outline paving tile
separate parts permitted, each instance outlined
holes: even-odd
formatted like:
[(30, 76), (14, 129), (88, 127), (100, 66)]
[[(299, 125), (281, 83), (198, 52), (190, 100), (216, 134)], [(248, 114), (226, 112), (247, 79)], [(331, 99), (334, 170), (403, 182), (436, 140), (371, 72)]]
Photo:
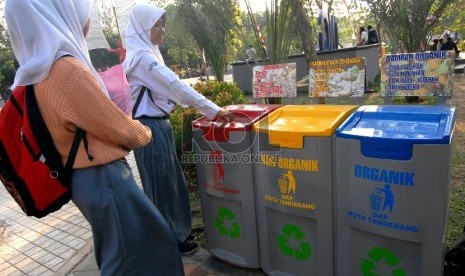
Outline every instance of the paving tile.
[(78, 238), (74, 236), (67, 236), (62, 242), (68, 246), (74, 249), (78, 249), (82, 247), (82, 246), (85, 242), (85, 240), (80, 238)]
[(35, 240), (41, 236), (41, 234), (33, 230), (26, 232), (25, 234), (24, 232), (24, 235), (22, 235), (23, 238), (29, 241), (30, 241), (30, 242)]
[(53, 275), (53, 272), (44, 266), (40, 265), (37, 268), (29, 272), (29, 275), (32, 276), (40, 276), (45, 275), (47, 272), (52, 274), (49, 275)]
[(0, 275), (4, 274), (2, 273), (1, 272), (3, 271), (10, 267), (11, 265), (5, 261), (1, 259), (0, 260), (1, 261), (0, 264)]
[(17, 251), (16, 249), (7, 244), (2, 244), (4, 245), (0, 245), (0, 255), (5, 257), (13, 253), (13, 252)]
[(60, 257), (64, 259), (65, 260), (66, 260), (73, 256), (77, 250), (67, 250), (60, 254)]
[(67, 244), (69, 246), (73, 248), (76, 243), (75, 241), (77, 240), (81, 240), (82, 242), (82, 239), (77, 237), (73, 235), (69, 235), (68, 233), (68, 235), (61, 240), (61, 241), (63, 244)]
[(53, 238), (56, 241), (62, 241), (65, 237), (69, 236), (69, 233), (65, 232), (62, 232), (60, 233)]
[(15, 265), (17, 267), (22, 271), (26, 273), (26, 274), (35, 269), (40, 265), (34, 261), (34, 260), (30, 258), (27, 258), (20, 262)]
[(11, 265), (15, 265), (19, 263), (25, 259), (27, 258), (27, 256), (23, 254), (19, 253), (18, 254), (12, 257), (7, 259), (7, 262), (11, 264)]
[(58, 243), (53, 244), (48, 248), (46, 249), (50, 252), (58, 256), (61, 256), (64, 252), (69, 251), (70, 251), (73, 249), (68, 246), (62, 243), (56, 242)]
[(36, 261), (37, 262), (44, 264), (53, 259), (57, 257), (53, 254), (47, 251), (43, 251), (39, 254), (38, 254), (36, 258), (34, 258)]
[(26, 274), (22, 271), (17, 269), (17, 270), (12, 273), (11, 273), (7, 276), (23, 276)]
[(35, 257), (43, 251), (43, 249), (39, 247), (35, 246), (30, 249), (30, 250), (23, 252), (24, 254), (25, 255), (30, 258), (35, 259)]
[[(82, 228), (80, 229), (74, 233), (76, 236), (80, 236), (80, 237), (89, 232), (90, 231), (84, 228)], [(86, 239), (85, 237), (82, 238)]]
[(18, 250), (21, 251), (21, 248), (29, 244), (30, 244), (30, 242), (26, 240), (19, 236), (15, 235), (14, 237), (14, 241), (11, 243), (12, 247), (13, 247)]
[(42, 276), (54, 276), (54, 272), (50, 270), (46, 271), (39, 275)]
[(6, 269), (2, 271), (1, 270), (1, 275), (8, 275), (8, 276), (17, 271), (19, 271), (13, 266), (11, 266)]
[(64, 259), (55, 257), (44, 263), (42, 264), (52, 270), (56, 269), (57, 266), (63, 263), (64, 263)]
[(47, 237), (47, 236), (44, 236), (40, 237), (32, 242), (36, 245), (42, 248), (46, 248), (55, 242), (54, 240)]

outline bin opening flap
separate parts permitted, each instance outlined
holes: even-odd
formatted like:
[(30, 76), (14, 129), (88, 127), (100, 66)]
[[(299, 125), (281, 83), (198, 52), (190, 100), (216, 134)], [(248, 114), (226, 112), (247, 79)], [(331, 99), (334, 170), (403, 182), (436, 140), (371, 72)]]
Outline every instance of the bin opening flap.
[(302, 149), (304, 145), (304, 137), (329, 137), (333, 135), (336, 129), (358, 106), (340, 105), (289, 105), (274, 111), (254, 125), (254, 131), (268, 133), (270, 145), (277, 146), (285, 148)]
[(192, 124), (193, 129), (201, 129), (203, 132), (204, 139), (211, 141), (228, 142), (230, 133), (234, 131), (251, 131), (254, 123), (272, 111), (282, 106), (280, 105), (259, 105), (251, 104), (249, 105), (235, 105), (227, 106), (226, 109), (233, 114), (233, 119), (229, 123), (219, 118), (215, 118), (211, 120), (204, 116), (194, 121)]
[(411, 159), (414, 144), (450, 144), (454, 126), (455, 114), (455, 107), (441, 106), (362, 106), (347, 119), (336, 131), (336, 137), (340, 138), (355, 139), (360, 140), (361, 147), (361, 151), (364, 156), (384, 159), (405, 160)]

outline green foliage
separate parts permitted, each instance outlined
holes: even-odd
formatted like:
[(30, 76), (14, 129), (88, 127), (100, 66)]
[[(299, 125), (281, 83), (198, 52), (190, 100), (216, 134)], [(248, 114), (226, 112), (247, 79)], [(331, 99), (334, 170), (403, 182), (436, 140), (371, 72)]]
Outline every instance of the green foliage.
[(12, 50), (8, 50), (0, 50), (0, 92), (3, 99), (7, 99), (11, 93), (9, 88), (13, 83), (17, 67), (18, 67)]
[(431, 40), (440, 36), (446, 30), (459, 33), (463, 37), (465, 34), (465, 0), (458, 0), (452, 2), (445, 10), (441, 17), (434, 21), (430, 32), (431, 36)]
[[(184, 109), (179, 106), (178, 105), (171, 115), (170, 121), (172, 125), (178, 157), (182, 162), (182, 154), (187, 154), (192, 153), (193, 149), (192, 148), (192, 122), (201, 116), (192, 108)], [(219, 106), (225, 106), (245, 103), (246, 97), (243, 91), (236, 85), (231, 83), (216, 81), (206, 81), (208, 82), (196, 83), (193, 88)], [(195, 186), (196, 182), (195, 164), (181, 163), (181, 165), (191, 189)]]
[(388, 34), (391, 39), (391, 43), (399, 45), (397, 51), (402, 52), (414, 52), (422, 50), (420, 45), (426, 46), (426, 38), (434, 24), (427, 24), (427, 16), (433, 16), (436, 18), (441, 18), (447, 8), (454, 0), (425, 0), (421, 1), (413, 0), (394, 0), (390, 1), (380, 0), (367, 0), (366, 2), (369, 4), (371, 11), (382, 26), (384, 31)]
[(204, 52), (205, 57), (208, 61), (217, 80), (222, 81), (224, 76), (224, 70), (227, 64), (228, 48), (233, 37), (230, 31), (234, 25), (234, 21), (240, 17), (234, 15), (238, 12), (237, 1), (233, 0), (223, 0), (219, 1), (207, 0), (200, 0), (196, 1), (190, 0), (178, 0), (178, 18), (183, 21), (184, 25), (199, 46)]
[(266, 32), (268, 36), (265, 39), (267, 51), (267, 55), (270, 64), (282, 63), (288, 57), (291, 43), (291, 34), (290, 30), (294, 30), (294, 35), (295, 33), (296, 20), (293, 8), (293, 2), (298, 0), (288, 1), (282, 1), (278, 4), (279, 1), (272, 0), (270, 9), (266, 9), (265, 13), (266, 23)]
[(237, 85), (230, 83), (226, 82), (214, 81), (208, 81), (206, 82), (199, 82), (194, 85), (194, 89), (219, 106), (233, 105), (237, 104), (241, 104), (245, 102), (246, 98), (244, 93)]
[(368, 82), (367, 86), (368, 90), (371, 90), (377, 93), (380, 92), (381, 75), (379, 73), (372, 82)]
[(184, 70), (187, 77), (191, 77), (191, 70), (200, 71), (202, 68), (202, 61), (201, 50), (198, 46), (190, 33), (184, 26), (177, 16), (176, 17), (178, 6), (170, 5), (166, 7), (168, 15), (168, 20), (165, 29), (165, 41), (163, 45), (164, 47), (168, 48), (168, 53), (173, 59), (173, 64), (179, 64)]

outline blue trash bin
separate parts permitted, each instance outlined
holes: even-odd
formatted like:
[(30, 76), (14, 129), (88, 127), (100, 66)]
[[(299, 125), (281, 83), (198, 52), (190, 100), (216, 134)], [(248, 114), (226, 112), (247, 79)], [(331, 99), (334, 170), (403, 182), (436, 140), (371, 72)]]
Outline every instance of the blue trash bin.
[(335, 239), (336, 275), (442, 275), (444, 263), (444, 255), (451, 163), (451, 148), (455, 122), (455, 107), (443, 106), (361, 106), (336, 130), (335, 155), (335, 183), (336, 234)]

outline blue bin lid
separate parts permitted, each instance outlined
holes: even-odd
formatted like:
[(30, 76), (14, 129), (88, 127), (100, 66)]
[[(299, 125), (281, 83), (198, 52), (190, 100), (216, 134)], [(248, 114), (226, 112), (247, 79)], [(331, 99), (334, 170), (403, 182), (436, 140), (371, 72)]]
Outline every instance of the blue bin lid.
[(336, 131), (336, 138), (356, 139), (361, 141), (361, 151), (364, 156), (384, 159), (407, 160), (411, 159), (412, 153), (412, 148), (414, 144), (450, 144), (453, 132), (456, 107), (444, 106), (400, 105), (383, 105), (378, 106), (360, 106)]

